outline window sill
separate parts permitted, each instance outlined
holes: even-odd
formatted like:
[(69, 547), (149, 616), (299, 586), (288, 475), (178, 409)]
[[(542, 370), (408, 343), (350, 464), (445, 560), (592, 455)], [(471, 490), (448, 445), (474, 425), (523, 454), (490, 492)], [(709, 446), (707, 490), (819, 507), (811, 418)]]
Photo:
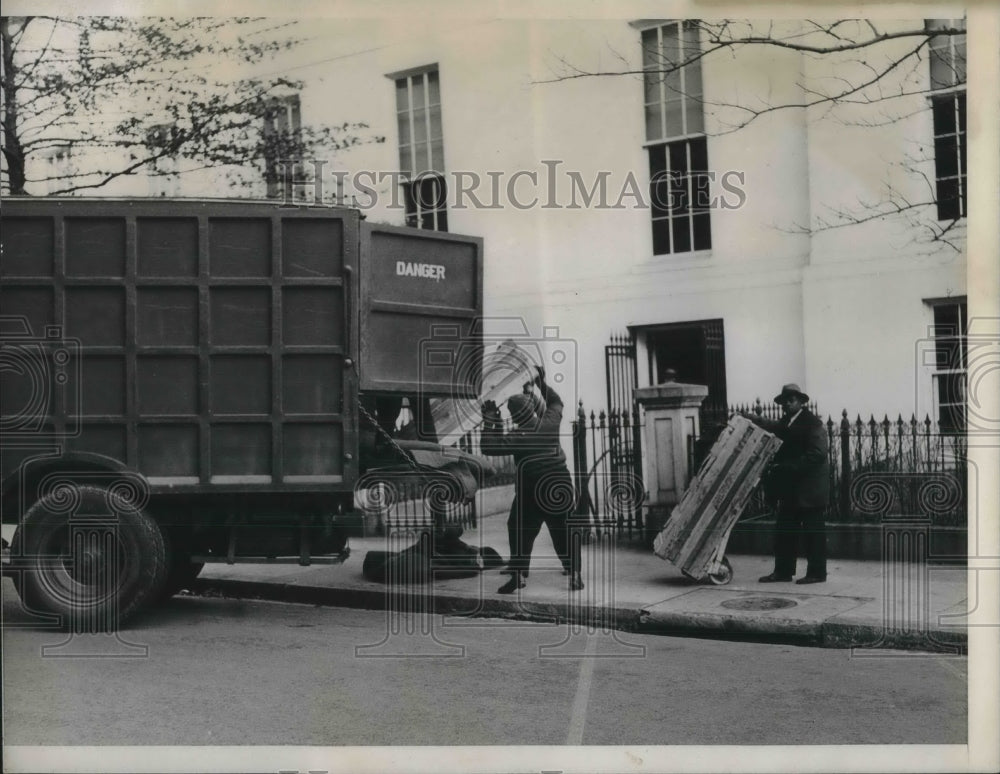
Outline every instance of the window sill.
[(714, 254), (711, 249), (692, 252), (654, 255), (634, 267), (633, 273), (654, 273), (666, 271), (675, 271), (706, 267)]

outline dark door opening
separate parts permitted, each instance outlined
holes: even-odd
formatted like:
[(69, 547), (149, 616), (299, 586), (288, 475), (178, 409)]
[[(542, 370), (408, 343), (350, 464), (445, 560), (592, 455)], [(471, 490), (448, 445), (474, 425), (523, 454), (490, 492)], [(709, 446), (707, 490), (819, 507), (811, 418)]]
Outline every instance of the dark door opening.
[(675, 373), (674, 379), (679, 382), (706, 385), (709, 389), (708, 395), (702, 406), (702, 416), (719, 413), (726, 414), (727, 408), (724, 331), (722, 319), (715, 319), (650, 326), (646, 328), (649, 376), (651, 384), (659, 384), (667, 380), (668, 371), (672, 369)]

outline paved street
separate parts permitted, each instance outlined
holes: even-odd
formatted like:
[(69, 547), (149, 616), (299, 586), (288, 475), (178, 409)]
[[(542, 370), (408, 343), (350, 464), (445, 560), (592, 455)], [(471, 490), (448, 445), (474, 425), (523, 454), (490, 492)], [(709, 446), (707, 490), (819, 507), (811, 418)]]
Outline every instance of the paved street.
[[(552, 625), (489, 619), (449, 619), (446, 629), (435, 628), (439, 643), (417, 631), (410, 638), (387, 638), (388, 618), (382, 612), (182, 596), (140, 619), (122, 636), (130, 645), (105, 637), (61, 644), (67, 636), (31, 626), (6, 578), (3, 582), (4, 715), (6, 745), (243, 745), (415, 745), (706, 744), (965, 743), (967, 660), (913, 653), (853, 659), (849, 651), (619, 633), (621, 643), (607, 638), (566, 638), (569, 629)], [(144, 658), (42, 658), (43, 647), (48, 655), (139, 651), (135, 646), (149, 647)], [(379, 658), (403, 652), (431, 657)], [(555, 657), (584, 653), (608, 658)]]

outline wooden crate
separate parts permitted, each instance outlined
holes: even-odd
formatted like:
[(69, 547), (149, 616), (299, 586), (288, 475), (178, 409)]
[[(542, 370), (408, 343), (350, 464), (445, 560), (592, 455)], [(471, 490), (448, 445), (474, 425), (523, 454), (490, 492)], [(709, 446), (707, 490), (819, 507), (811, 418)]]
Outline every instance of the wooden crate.
[(717, 570), (732, 528), (767, 465), (782, 443), (778, 438), (744, 418), (737, 416), (730, 420), (660, 533), (654, 541), (654, 553), (672, 562), (689, 575), (699, 578)]

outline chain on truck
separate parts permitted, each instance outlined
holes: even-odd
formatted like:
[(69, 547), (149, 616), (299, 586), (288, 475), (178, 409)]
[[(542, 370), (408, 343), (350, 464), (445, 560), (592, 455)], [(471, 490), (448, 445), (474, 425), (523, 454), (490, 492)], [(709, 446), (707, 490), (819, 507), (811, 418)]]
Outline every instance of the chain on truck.
[[(481, 469), (478, 457), (440, 446), (436, 402), (473, 397), (480, 378), (483, 246), (480, 238), (369, 224), (355, 210), (226, 201), (7, 199), (3, 205), (0, 263), (0, 375), (2, 391), (2, 519), (16, 527), (4, 565), (28, 610), (114, 625), (185, 587), (208, 562), (333, 563), (347, 558), (349, 537), (361, 528), (354, 492), (368, 481), (410, 475), (441, 484), (454, 500), (470, 497)], [(397, 420), (405, 405), (410, 412), (409, 434), (398, 432)]]

